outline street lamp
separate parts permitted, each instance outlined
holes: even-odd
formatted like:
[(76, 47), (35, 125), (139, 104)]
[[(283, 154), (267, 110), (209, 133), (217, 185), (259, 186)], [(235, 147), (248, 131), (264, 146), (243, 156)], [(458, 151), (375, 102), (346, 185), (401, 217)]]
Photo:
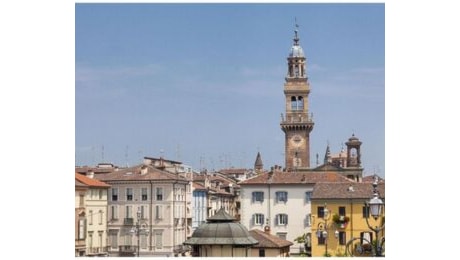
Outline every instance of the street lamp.
[[(325, 222), (319, 222), (317, 226), (317, 237), (319, 240), (322, 236), (324, 238), (325, 248), (325, 256), (329, 256), (328, 251), (328, 227), (327, 222), (330, 216), (329, 210), (327, 209), (327, 205), (325, 202), (324, 206), (323, 215), (323, 221)], [(338, 233), (337, 231), (333, 234), (337, 237), (338, 237)]]
[(149, 233), (149, 230), (145, 227), (141, 227), (140, 221), (141, 219), (141, 214), (140, 207), (137, 212), (137, 219), (135, 227), (132, 227), (130, 231), (131, 234), (135, 234), (137, 237), (137, 257), (139, 257), (140, 249), (140, 233), (147, 234)]
[[(378, 190), (377, 189), (378, 183), (378, 179), (377, 175), (374, 175), (373, 190), (373, 197), (368, 201), (370, 202), (365, 202), (365, 207), (368, 212), (365, 217), (368, 228), (375, 232), (375, 242), (371, 241), (365, 238), (362, 239), (374, 246), (371, 247), (373, 257), (374, 256), (379, 257), (384, 256), (384, 248), (385, 238), (383, 237), (379, 238), (379, 233), (385, 228), (384, 215), (383, 217), (384, 202), (380, 199)], [(376, 222), (381, 216), (382, 218), (381, 225), (373, 227), (369, 224), (369, 212)], [(361, 238), (354, 238), (347, 243), (347, 250), (352, 256), (354, 252), (352, 249), (353, 241)], [(362, 245), (358, 245), (356, 252), (359, 254), (363, 254), (365, 251)]]

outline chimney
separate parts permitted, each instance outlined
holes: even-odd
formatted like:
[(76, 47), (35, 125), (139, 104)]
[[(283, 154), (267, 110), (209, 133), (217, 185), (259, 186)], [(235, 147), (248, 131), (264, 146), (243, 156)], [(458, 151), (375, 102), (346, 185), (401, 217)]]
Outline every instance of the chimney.
[(264, 228), (264, 232), (267, 234), (270, 234), (271, 229), (270, 226), (266, 225)]
[(148, 170), (148, 167), (144, 165), (141, 167), (141, 173), (140, 171), (141, 175), (143, 175), (147, 174)]
[(93, 179), (94, 177), (94, 171), (92, 170), (88, 170), (87, 174), (86, 175), (87, 177)]

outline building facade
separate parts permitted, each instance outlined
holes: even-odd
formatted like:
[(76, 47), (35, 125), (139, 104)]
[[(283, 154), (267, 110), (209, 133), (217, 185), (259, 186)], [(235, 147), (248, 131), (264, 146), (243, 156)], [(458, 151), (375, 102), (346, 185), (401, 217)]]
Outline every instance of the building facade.
[[(298, 237), (306, 233), (311, 232), (312, 219), (311, 218), (311, 198), (314, 186), (316, 183), (324, 181), (337, 182), (353, 182), (339, 174), (330, 172), (322, 173), (303, 172), (299, 173), (289, 172), (282, 172), (280, 167), (275, 167), (271, 172), (261, 174), (253, 178), (240, 183), (241, 189), (240, 197), (241, 203), (241, 223), (250, 230), (254, 229), (265, 230), (271, 230), (271, 234), (275, 235), (282, 239), (292, 242)], [(295, 254), (300, 253), (299, 244), (293, 244), (290, 248), (290, 252)]]
[[(314, 188), (311, 201), (312, 213), (311, 241), (312, 251), (312, 256), (325, 256), (327, 247), (327, 254), (333, 256), (343, 256), (346, 252), (346, 245), (352, 238), (359, 238), (364, 245), (375, 239), (375, 233), (369, 229), (366, 220), (367, 216), (369, 224), (373, 226), (380, 226), (382, 219), (374, 220), (369, 214), (369, 210), (365, 207), (365, 203), (373, 196), (372, 186), (370, 182), (352, 183), (335, 183), (325, 182), (323, 183), (317, 183)], [(384, 182), (381, 178), (378, 187), (379, 195), (384, 201), (385, 186)], [(323, 232), (326, 228), (327, 236), (323, 236)], [(329, 214), (324, 214), (326, 208)], [(384, 230), (379, 236), (384, 236)]]
[(174, 256), (185, 254), (187, 250), (182, 245), (191, 229), (187, 220), (187, 201), (191, 200), (186, 198), (190, 184), (187, 179), (179, 174), (168, 172), (161, 166), (154, 166), (147, 161), (143, 164), (122, 169), (116, 168), (96, 175), (97, 178), (111, 185), (108, 195), (108, 248), (111, 256), (132, 256), (138, 254), (142, 256)]
[[(94, 174), (89, 174), (89, 176), (84, 176), (77, 173), (75, 175), (75, 180), (86, 185), (88, 188), (85, 193), (84, 198), (80, 197), (79, 199), (81, 204), (82, 199), (84, 199), (83, 206), (84, 204), (86, 230), (85, 235), (86, 236), (85, 243), (86, 245), (85, 256), (98, 256), (107, 255), (107, 224), (106, 220), (107, 216), (107, 192), (110, 186), (110, 185), (94, 179)], [(81, 223), (81, 212), (78, 218)]]
[(75, 179), (75, 256), (85, 256), (86, 252), (86, 225), (85, 204), (85, 195), (89, 187), (85, 184)]

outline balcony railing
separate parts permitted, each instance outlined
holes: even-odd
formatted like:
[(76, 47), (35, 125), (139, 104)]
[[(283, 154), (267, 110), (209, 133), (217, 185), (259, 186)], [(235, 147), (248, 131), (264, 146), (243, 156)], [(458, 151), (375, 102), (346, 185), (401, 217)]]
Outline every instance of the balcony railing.
[(90, 247), (87, 254), (90, 255), (103, 255), (107, 254), (107, 247)]
[(124, 218), (124, 225), (133, 225), (134, 223), (134, 218)]
[(137, 246), (129, 245), (122, 245), (124, 246), (119, 246), (119, 256), (135, 256), (136, 250), (137, 250)]

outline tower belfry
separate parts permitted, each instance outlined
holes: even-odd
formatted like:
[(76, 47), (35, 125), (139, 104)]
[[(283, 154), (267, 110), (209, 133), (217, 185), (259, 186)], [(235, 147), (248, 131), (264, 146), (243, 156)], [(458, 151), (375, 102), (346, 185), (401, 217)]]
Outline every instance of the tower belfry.
[(297, 23), (293, 40), (293, 44), (287, 59), (288, 67), (284, 85), (285, 103), (285, 116), (282, 115), (280, 126), (285, 134), (285, 166), (288, 171), (301, 168), (310, 168), (310, 133), (313, 129), (314, 123), (308, 109), (308, 96), (310, 92), (310, 88), (306, 70), (306, 58), (302, 48), (299, 43), (298, 28)]

